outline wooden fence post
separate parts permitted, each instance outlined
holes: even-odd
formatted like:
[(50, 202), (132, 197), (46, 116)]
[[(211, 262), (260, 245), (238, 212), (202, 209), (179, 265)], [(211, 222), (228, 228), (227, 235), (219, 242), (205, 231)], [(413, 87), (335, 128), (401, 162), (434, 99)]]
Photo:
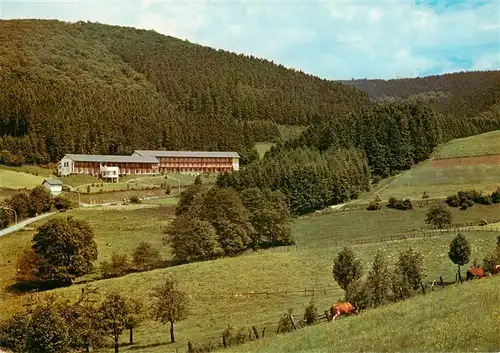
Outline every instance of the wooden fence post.
[(262, 331), (261, 337), (264, 338), (264, 336), (266, 328), (264, 327)]
[(189, 340), (188, 342), (188, 353), (194, 353), (193, 347), (191, 342)]
[(254, 333), (257, 340), (259, 339), (259, 334), (255, 326), (252, 326), (252, 329)]
[(421, 282), (422, 293), (425, 295), (426, 294), (424, 284)]
[(444, 289), (444, 284), (442, 276), (440, 276), (440, 283), (442, 288)]
[(226, 348), (227, 346), (226, 337), (224, 332), (222, 335), (222, 339), (223, 347)]
[(294, 317), (292, 316), (294, 315), (290, 315), (289, 317), (291, 322), (294, 329), (294, 330), (298, 330), (297, 329)]

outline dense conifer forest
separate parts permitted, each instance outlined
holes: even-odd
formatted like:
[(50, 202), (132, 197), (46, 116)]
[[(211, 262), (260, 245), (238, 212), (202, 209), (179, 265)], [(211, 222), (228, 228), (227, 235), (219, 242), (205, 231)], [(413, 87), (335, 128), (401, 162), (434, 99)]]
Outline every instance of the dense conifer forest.
[[(322, 79), (257, 58), (213, 49), (149, 31), (86, 22), (68, 23), (52, 20), (13, 20), (0, 23), (0, 164), (14, 164), (55, 162), (67, 153), (128, 154), (135, 149), (206, 150), (230, 150), (239, 152), (246, 167), (236, 174), (219, 176), (218, 185), (243, 190), (255, 187), (280, 191), (287, 196), (291, 211), (295, 214), (305, 213), (354, 198), (369, 187), (372, 176), (384, 177), (408, 168), (427, 158), (439, 143), (500, 128), (500, 71), (462, 73), (403, 80), (357, 80), (337, 82)], [(306, 127), (300, 135), (288, 140), (280, 139), (280, 124)], [(254, 144), (265, 141), (278, 143), (259, 161)]]
[(66, 153), (86, 153), (117, 154), (130, 153), (134, 148), (185, 150), (193, 149), (212, 150), (236, 150), (245, 158), (256, 141), (267, 141), (278, 137), (277, 124), (307, 125), (316, 112), (339, 117), (351, 111), (357, 111), (368, 102), (368, 96), (354, 88), (294, 71), (264, 60), (205, 47), (149, 31), (83, 22), (72, 24), (57, 21), (37, 20), (19, 20), (15, 21), (0, 21), (0, 118), (1, 149), (6, 150), (1, 157), (6, 162), (23, 163), (56, 161)]

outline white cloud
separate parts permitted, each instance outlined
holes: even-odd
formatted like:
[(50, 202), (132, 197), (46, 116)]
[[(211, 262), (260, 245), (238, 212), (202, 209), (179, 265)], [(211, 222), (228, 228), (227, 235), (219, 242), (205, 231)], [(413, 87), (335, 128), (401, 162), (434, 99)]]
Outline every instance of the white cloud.
[(355, 77), (370, 77), (389, 78), (397, 76), (413, 76), (434, 70), (451, 70), (468, 66), (462, 62), (455, 62), (454, 56), (475, 62), (469, 68), (487, 68), (500, 69), (498, 54), (500, 50), (500, 5), (496, 2), (474, 7), (452, 7), (438, 13), (429, 5), (419, 5), (409, 2), (360, 1), (311, 2), (229, 1), (183, 1), (139, 0), (135, 3), (107, 2), (84, 2), (52, 2), (29, 4), (3, 2), (3, 18), (56, 18), (69, 21), (88, 20), (155, 30), (161, 33), (215, 47), (265, 58), (329, 78), (340, 79)]

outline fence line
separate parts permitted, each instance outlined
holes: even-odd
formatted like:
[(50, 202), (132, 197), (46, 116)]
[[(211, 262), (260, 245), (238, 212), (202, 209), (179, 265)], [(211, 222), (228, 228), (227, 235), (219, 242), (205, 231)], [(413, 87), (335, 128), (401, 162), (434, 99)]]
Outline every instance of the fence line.
[(320, 248), (331, 247), (336, 247), (349, 244), (354, 245), (374, 244), (379, 243), (411, 239), (440, 237), (443, 233), (473, 231), (500, 232), (500, 227), (487, 226), (480, 226), (474, 225), (475, 228), (464, 227), (452, 227), (444, 229), (421, 229), (420, 231), (406, 234), (388, 236), (362, 239), (331, 242), (327, 244), (319, 244), (312, 246), (305, 246), (295, 245), (275, 247), (269, 248), (264, 251), (258, 251), (258, 253), (263, 254), (270, 252), (294, 252), (294, 251)]

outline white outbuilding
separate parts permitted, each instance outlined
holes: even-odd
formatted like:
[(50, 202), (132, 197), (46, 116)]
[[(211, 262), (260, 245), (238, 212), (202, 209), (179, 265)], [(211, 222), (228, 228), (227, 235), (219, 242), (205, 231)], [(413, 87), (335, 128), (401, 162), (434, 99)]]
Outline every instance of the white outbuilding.
[(62, 188), (63, 184), (61, 180), (55, 179), (45, 179), (42, 184), (42, 185), (50, 191), (52, 195), (58, 195), (62, 193)]

